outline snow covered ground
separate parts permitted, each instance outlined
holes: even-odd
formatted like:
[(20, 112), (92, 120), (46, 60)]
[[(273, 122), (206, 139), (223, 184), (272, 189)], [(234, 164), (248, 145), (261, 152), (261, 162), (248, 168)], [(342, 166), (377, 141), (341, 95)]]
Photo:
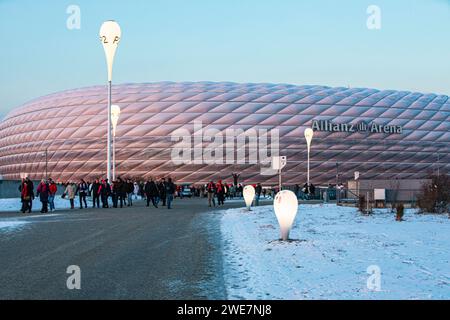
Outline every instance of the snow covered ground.
[[(0, 199), (0, 212), (19, 212), (21, 208), (20, 198), (8, 198), (4, 199)], [(66, 209), (70, 208), (70, 201), (67, 199), (62, 199), (61, 196), (57, 196), (54, 201), (56, 209)], [(37, 197), (33, 202), (33, 212), (39, 212), (41, 208), (42, 204)], [(75, 206), (79, 206), (78, 197), (75, 200)], [(89, 206), (89, 199), (88, 204)]]
[(19, 229), (24, 225), (28, 223), (29, 222), (24, 221), (8, 220), (6, 221), (0, 221), (0, 231), (9, 231), (17, 229)]
[[(356, 208), (340, 207), (333, 205), (300, 205), (294, 226), (289, 237), (294, 241), (280, 242), (278, 225), (272, 206), (256, 207), (250, 213), (244, 209), (230, 209), (223, 212), (221, 227), (224, 249), (224, 269), (228, 298), (233, 299), (450, 299), (450, 220), (448, 216), (424, 215), (415, 214), (415, 210), (407, 210), (403, 222), (396, 222), (394, 215), (387, 210), (379, 210), (370, 216), (362, 216)], [(367, 273), (372, 270), (380, 269), (381, 275)], [(380, 287), (376, 286), (379, 278)]]

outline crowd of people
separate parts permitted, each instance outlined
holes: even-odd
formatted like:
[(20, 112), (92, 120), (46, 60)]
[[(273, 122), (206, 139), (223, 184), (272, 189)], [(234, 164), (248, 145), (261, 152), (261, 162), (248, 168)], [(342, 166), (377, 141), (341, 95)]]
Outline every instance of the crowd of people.
[[(61, 197), (69, 201), (71, 210), (75, 208), (75, 201), (78, 197), (79, 209), (88, 208), (87, 198), (91, 198), (92, 208), (116, 208), (126, 206), (133, 206), (133, 201), (138, 199), (145, 200), (147, 207), (152, 206), (156, 208), (160, 205), (171, 209), (175, 197), (183, 198), (184, 196), (206, 198), (208, 207), (223, 206), (227, 199), (243, 199), (244, 184), (230, 184), (220, 180), (216, 182), (212, 181), (206, 184), (196, 185), (175, 185), (171, 178), (149, 179), (145, 182), (131, 179), (124, 179), (120, 177), (110, 183), (107, 179), (97, 179), (92, 182), (81, 179), (78, 183), (70, 182), (63, 184), (58, 184), (50, 178), (47, 180), (43, 179), (38, 185), (35, 194), (33, 182), (28, 177), (23, 179), (19, 187), (22, 205), (21, 209), (23, 213), (32, 211), (34, 197), (39, 199), (42, 204), (41, 213), (53, 212), (55, 208), (55, 198), (60, 187), (63, 192)], [(255, 191), (255, 205), (258, 206), (261, 198), (274, 198), (278, 191), (278, 187), (264, 188), (259, 183), (254, 185)], [(304, 187), (302, 191), (311, 192)], [(300, 189), (296, 184), (297, 194)], [(309, 189), (315, 189), (312, 185)]]
[(108, 179), (97, 179), (91, 183), (82, 179), (77, 183), (73, 182), (57, 185), (50, 177), (48, 180), (42, 179), (38, 185), (35, 193), (33, 181), (27, 177), (22, 179), (19, 189), (21, 197), (21, 213), (31, 213), (33, 206), (33, 199), (38, 198), (42, 204), (40, 213), (54, 212), (55, 208), (55, 198), (60, 187), (63, 191), (61, 197), (70, 201), (70, 209), (75, 209), (75, 200), (78, 196), (80, 210), (88, 207), (87, 199), (89, 196), (92, 200), (92, 208), (115, 208), (133, 205), (133, 201), (139, 198), (147, 200), (147, 206), (152, 205), (157, 209), (160, 202), (169, 209), (171, 209), (175, 193), (177, 188), (171, 178), (166, 179), (162, 178), (158, 180), (149, 179), (145, 182), (140, 182), (129, 179), (123, 179), (119, 177), (118, 179), (109, 183)]

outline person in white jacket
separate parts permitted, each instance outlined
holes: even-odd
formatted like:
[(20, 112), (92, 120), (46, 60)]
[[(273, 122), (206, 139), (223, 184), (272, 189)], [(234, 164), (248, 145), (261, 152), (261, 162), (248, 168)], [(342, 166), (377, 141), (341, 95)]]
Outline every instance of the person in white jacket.
[(135, 180), (134, 185), (134, 187), (133, 192), (135, 196), (135, 200), (139, 199), (138, 198), (139, 191), (140, 187), (139, 189), (139, 185)]
[(73, 182), (69, 182), (66, 187), (64, 194), (66, 195), (70, 202), (71, 208), (72, 209), (74, 209), (74, 202), (76, 190), (76, 187), (74, 183)]

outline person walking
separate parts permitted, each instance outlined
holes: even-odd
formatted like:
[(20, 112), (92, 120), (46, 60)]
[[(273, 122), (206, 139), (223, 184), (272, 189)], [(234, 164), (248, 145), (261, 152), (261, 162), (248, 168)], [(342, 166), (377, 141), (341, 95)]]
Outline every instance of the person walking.
[(145, 185), (145, 187), (144, 187), (147, 200), (147, 207), (149, 206), (150, 202), (151, 201), (154, 207), (157, 208), (158, 208), (156, 201), (157, 195), (158, 197), (158, 189), (155, 183), (151, 177), (150, 179)]
[(87, 203), (86, 198), (88, 191), (88, 186), (86, 182), (82, 179), (81, 180), (77, 187), (77, 192), (79, 196), (80, 208), (81, 209), (83, 209), (83, 202), (85, 207), (87, 210)]
[(295, 194), (298, 200), (299, 196), (300, 198), (299, 191), (300, 193), (300, 188), (299, 184), (295, 184), (294, 191)]
[(134, 185), (130, 178), (128, 179), (126, 183), (126, 191), (128, 203), (127, 206), (132, 206), (133, 204), (132, 200), (133, 202)]
[(76, 193), (76, 188), (74, 183), (73, 182), (69, 182), (67, 185), (64, 193), (68, 198), (70, 202), (71, 209), (73, 209), (75, 208), (74, 203), (74, 201)]
[(27, 189), (29, 193), (29, 196), (27, 202), (27, 207), (29, 211), (29, 213), (31, 213), (33, 204), (33, 200), (35, 199), (34, 189), (34, 185), (30, 178), (28, 177), (26, 177), (25, 181), (27, 185)]
[(27, 185), (24, 178), (23, 177), (21, 183), (19, 187), (19, 191), (21, 196), (21, 212), (24, 213), (28, 208), (27, 204), (27, 200), (26, 200), (29, 196)]
[(51, 213), (52, 212), (55, 210), (55, 206), (54, 201), (57, 191), (57, 186), (55, 182), (50, 178), (49, 179), (49, 191), (48, 202), (49, 208)]
[(216, 190), (214, 182), (211, 180), (208, 184), (206, 189), (207, 189), (208, 204), (210, 208), (213, 205), (215, 208), (215, 197), (214, 199), (215, 194), (215, 190)]
[(124, 204), (127, 205), (126, 200), (127, 189), (127, 185), (125, 181), (124, 181), (119, 177), (115, 185), (117, 184), (116, 189), (117, 198), (116, 203), (116, 208), (119, 201), (120, 205), (120, 209), (121, 207), (122, 209)]
[(175, 185), (170, 177), (169, 176), (167, 183), (165, 183), (165, 191), (167, 199), (167, 208), (169, 209), (173, 208), (171, 206), (174, 198), (174, 194), (176, 189), (176, 185)]
[(259, 202), (261, 195), (262, 191), (262, 187), (260, 183), (258, 183), (255, 188), (256, 197), (255, 198), (255, 205), (258, 206), (259, 206)]
[(216, 190), (218, 201), (218, 205), (224, 205), (225, 192), (225, 188), (221, 180), (219, 180), (216, 186)]
[(135, 181), (133, 184), (133, 193), (135, 197), (135, 200), (139, 199), (138, 198), (139, 193), (140, 195), (140, 187), (138, 183), (138, 182)]
[(113, 208), (117, 208), (118, 206), (119, 188), (119, 184), (117, 180), (116, 180), (112, 182), (111, 187), (111, 195), (113, 206)]
[(144, 191), (145, 187), (145, 183), (144, 181), (140, 181), (139, 184), (139, 195), (141, 196), (141, 200), (142, 200), (146, 199), (145, 190)]
[(162, 178), (158, 184), (158, 187), (160, 198), (162, 202), (162, 206), (166, 206), (167, 193), (166, 188), (166, 183), (165, 178)]
[(94, 209), (97, 205), (97, 208), (100, 208), (100, 197), (99, 192), (100, 184), (98, 179), (97, 179), (91, 184), (90, 188), (92, 196), (93, 206)]
[(102, 204), (102, 208), (109, 208), (108, 197), (110, 196), (111, 192), (111, 188), (107, 180), (102, 180), (102, 184), (99, 187), (98, 191), (98, 195), (100, 196)]
[(37, 196), (39, 196), (39, 198), (42, 204), (41, 211), (39, 212), (44, 213), (48, 213), (48, 204), (49, 190), (49, 186), (46, 180), (42, 179), (40, 183), (37, 188)]

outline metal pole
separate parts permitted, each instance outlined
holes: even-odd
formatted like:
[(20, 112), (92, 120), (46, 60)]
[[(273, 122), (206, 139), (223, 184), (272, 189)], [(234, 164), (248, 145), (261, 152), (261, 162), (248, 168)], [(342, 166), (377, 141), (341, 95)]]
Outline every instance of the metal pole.
[(438, 151), (437, 156), (437, 175), (439, 179), (440, 173), (440, 165), (439, 167), (440, 155)]
[(116, 179), (116, 174), (115, 169), (116, 165), (115, 152), (115, 134), (113, 134), (113, 144), (112, 142), (113, 148), (113, 153), (112, 170), (112, 178), (114, 182)]
[(368, 214), (369, 212), (369, 193), (367, 190), (366, 196), (367, 210), (366, 208)]
[(359, 186), (360, 188), (359, 183), (359, 179), (356, 181), (357, 185), (357, 192), (358, 200), (360, 195), (360, 191)]
[(339, 179), (339, 170), (338, 165), (339, 165), (337, 161), (336, 163), (336, 184), (335, 188), (336, 194), (336, 202), (339, 203), (340, 193), (340, 189), (338, 189)]
[(308, 145), (307, 152), (307, 185), (309, 189), (310, 179), (310, 148)]
[(48, 180), (48, 151), (47, 147), (45, 152), (46, 168), (46, 180)]
[(279, 172), (279, 193), (281, 191), (282, 185), (281, 169), (280, 167), (278, 174)]
[(108, 81), (108, 119), (107, 140), (107, 178), (110, 184), (111, 180), (111, 137), (112, 133), (111, 126), (111, 88), (112, 84), (111, 81)]

